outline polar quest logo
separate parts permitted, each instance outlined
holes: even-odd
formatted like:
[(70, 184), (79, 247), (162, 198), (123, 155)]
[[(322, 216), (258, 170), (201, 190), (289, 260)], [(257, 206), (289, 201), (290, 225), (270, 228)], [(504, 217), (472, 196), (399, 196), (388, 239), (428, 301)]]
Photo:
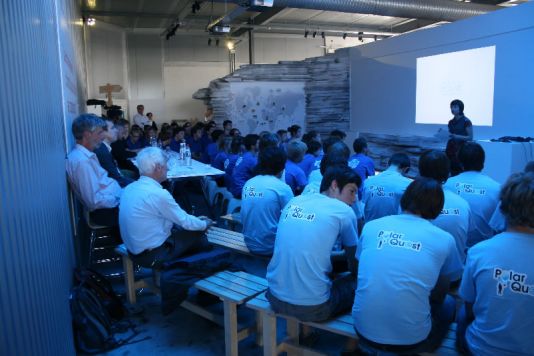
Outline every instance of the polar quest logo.
[(517, 272), (512, 270), (508, 270), (500, 268), (494, 268), (493, 278), (497, 281), (497, 295), (502, 296), (504, 293), (505, 289), (509, 288), (512, 292), (516, 293), (530, 296), (534, 296), (534, 285), (527, 284), (528, 275), (526, 274)]
[(412, 250), (418, 252), (420, 252), (422, 248), (422, 243), (403, 239), (405, 234), (392, 231), (379, 230), (377, 237), (377, 249), (381, 249), (387, 245), (394, 247)]

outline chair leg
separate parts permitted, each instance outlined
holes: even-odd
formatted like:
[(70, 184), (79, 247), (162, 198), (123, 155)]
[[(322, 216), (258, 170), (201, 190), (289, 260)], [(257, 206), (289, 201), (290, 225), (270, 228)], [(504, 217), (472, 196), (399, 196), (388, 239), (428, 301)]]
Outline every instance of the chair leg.
[(127, 300), (129, 304), (133, 305), (136, 304), (135, 276), (134, 272), (133, 263), (131, 259), (127, 256), (122, 256), (125, 283)]
[(96, 238), (96, 234), (95, 230), (91, 229), (90, 238), (89, 250), (88, 265), (90, 268), (92, 265), (93, 251)]
[(224, 312), (225, 338), (225, 352), (226, 356), (237, 356), (238, 352), (238, 347), (237, 324), (237, 317), (236, 304), (228, 300), (223, 300)]

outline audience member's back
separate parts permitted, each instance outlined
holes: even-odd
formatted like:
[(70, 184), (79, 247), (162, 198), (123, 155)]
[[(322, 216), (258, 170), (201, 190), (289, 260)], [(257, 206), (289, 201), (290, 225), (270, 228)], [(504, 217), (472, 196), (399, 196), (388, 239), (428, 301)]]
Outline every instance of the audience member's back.
[(370, 177), (365, 181), (363, 192), (364, 213), (365, 221), (368, 222), (385, 216), (398, 214), (400, 211), (400, 200), (407, 186), (410, 184), (411, 180), (402, 175), (410, 169), (410, 161), (408, 156), (401, 153), (397, 153), (392, 156), (389, 161), (389, 168), (378, 175)]
[(464, 171), (458, 175), (449, 179), (444, 187), (459, 195), (469, 203), (473, 217), (473, 222), (474, 226), (468, 237), (467, 246), (469, 247), (492, 236), (493, 232), (489, 224), (491, 217), (495, 210), (498, 203), (498, 197), (500, 186), (496, 181), (481, 172), (484, 166), (485, 154), (483, 149), (479, 144), (472, 142), (467, 142), (462, 147), (458, 155), (460, 161), (463, 167)]
[(349, 159), (348, 163), (349, 167), (353, 169), (360, 177), (365, 185), (365, 180), (369, 177), (375, 175), (375, 169), (373, 160), (367, 156), (368, 150), (367, 142), (365, 138), (361, 137), (354, 140), (353, 145), (353, 149), (355, 153)]
[(228, 188), (235, 198), (241, 199), (242, 189), (247, 180), (253, 176), (253, 170), (257, 163), (256, 151), (256, 147), (259, 136), (254, 134), (250, 134), (245, 137), (244, 142), (246, 152), (236, 160), (235, 166), (233, 169), (231, 186)]
[(262, 255), (271, 255), (273, 250), (278, 223), (282, 209), (293, 196), (290, 187), (280, 179), (286, 160), (286, 155), (282, 148), (276, 147), (270, 147), (259, 154), (258, 164), (256, 167), (256, 176), (247, 181), (243, 189), (242, 197), (241, 214), (243, 226), (243, 232), (247, 246), (251, 252)]

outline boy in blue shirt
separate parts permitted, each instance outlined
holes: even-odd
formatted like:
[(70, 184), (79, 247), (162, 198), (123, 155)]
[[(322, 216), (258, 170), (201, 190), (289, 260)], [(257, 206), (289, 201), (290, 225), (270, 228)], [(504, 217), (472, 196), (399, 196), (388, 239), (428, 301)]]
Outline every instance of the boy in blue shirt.
[[(365, 180), (370, 176), (375, 176), (375, 169), (373, 160), (367, 156), (368, 150), (367, 139), (360, 137), (355, 139), (353, 143), (353, 149), (355, 154), (350, 157), (348, 163), (349, 167), (355, 170), (362, 180), (362, 187), (365, 183)], [(359, 195), (360, 199), (362, 193), (360, 190)]]
[(306, 144), (301, 141), (295, 140), (288, 142), (286, 147), (287, 155), (287, 159), (285, 167), (285, 182), (290, 186), (292, 190), (294, 195), (299, 195), (307, 184), (307, 179), (305, 174), (303, 170), (298, 165), (302, 160), (307, 148)]
[(236, 160), (232, 175), (232, 181), (229, 190), (236, 199), (241, 199), (242, 189), (246, 181), (253, 176), (253, 170), (257, 163), (257, 159), (256, 155), (259, 136), (255, 134), (250, 134), (244, 137), (244, 145), (246, 152)]
[(259, 153), (258, 165), (256, 167), (256, 176), (247, 181), (243, 189), (241, 211), (244, 239), (247, 246), (251, 252), (261, 255), (272, 255), (276, 233), (281, 212), (289, 200), (293, 198), (293, 194), (289, 186), (281, 180), (282, 173), (286, 162), (286, 155), (283, 149), (279, 147), (270, 147)]
[[(318, 321), (325, 320), (349, 308), (354, 291), (354, 276), (356, 269), (354, 256), (357, 237), (356, 218), (350, 206), (354, 203), (358, 186), (361, 182), (358, 175), (346, 166), (335, 166), (326, 170), (321, 186), (321, 193), (306, 195), (293, 198), (282, 211), (276, 236), (273, 256), (267, 270), (268, 289), (266, 296), (275, 312), (293, 316), (303, 321)], [(331, 250), (339, 237), (345, 249), (347, 261), (351, 274), (333, 281), (328, 277), (332, 271)]]
[(505, 217), (508, 226), (506, 231), (472, 247), (469, 251), (459, 292), (460, 297), (465, 301), (465, 307), (461, 309), (458, 319), (457, 340), (460, 346), (475, 355), (531, 355), (534, 351), (534, 263), (532, 263), (532, 253), (534, 249), (534, 173), (520, 173), (511, 176), (505, 184), (500, 193), (501, 211)]

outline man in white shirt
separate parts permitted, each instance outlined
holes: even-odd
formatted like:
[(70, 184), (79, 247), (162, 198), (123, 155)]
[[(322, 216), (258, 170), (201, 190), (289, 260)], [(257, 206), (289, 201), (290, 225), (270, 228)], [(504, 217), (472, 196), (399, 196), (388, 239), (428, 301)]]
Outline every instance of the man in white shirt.
[(473, 142), (466, 142), (460, 149), (458, 157), (463, 167), (463, 172), (456, 176), (450, 178), (444, 186), (444, 188), (448, 189), (462, 197), (469, 203), (473, 217), (473, 229), (468, 233), (467, 246), (470, 247), (481, 241), (488, 239), (493, 236), (493, 231), (489, 224), (489, 222), (497, 206), (499, 198), (500, 186), (496, 181), (481, 172), (484, 167), (485, 155), (483, 148), (477, 143)]
[[(128, 250), (136, 263), (146, 267), (158, 268), (165, 262), (173, 260), (191, 252), (202, 245), (203, 239), (203, 232), (214, 223), (206, 217), (197, 217), (187, 214), (176, 202), (170, 193), (159, 184), (167, 179), (167, 158), (164, 152), (156, 147), (147, 147), (137, 154), (137, 163), (141, 177), (135, 182), (127, 186), (124, 190), (119, 209), (119, 219), (121, 235)], [(174, 224), (178, 227), (173, 229)]]
[(142, 130), (147, 125), (152, 126), (152, 122), (148, 117), (144, 115), (144, 105), (139, 104), (141, 105), (137, 105), (137, 112), (133, 117), (133, 123), (139, 126), (140, 126)]
[(102, 142), (104, 135), (105, 122), (97, 116), (92, 114), (82, 114), (73, 121), (72, 126), (72, 131), (77, 143), (73, 150), (68, 154), (66, 168), (69, 181), (74, 192), (81, 201), (85, 208), (89, 210), (91, 219), (95, 224), (110, 226), (117, 226), (118, 214), (117, 208), (122, 191), (117, 181), (109, 177), (107, 173), (101, 166), (94, 151)]
[(410, 161), (408, 155), (401, 153), (395, 153), (390, 159), (388, 163), (388, 169), (378, 175), (369, 177), (365, 182), (363, 192), (364, 214), (365, 221), (368, 222), (389, 215), (395, 215), (400, 213), (400, 200), (407, 186), (411, 183), (410, 179), (403, 176), (409, 171), (410, 165)]

